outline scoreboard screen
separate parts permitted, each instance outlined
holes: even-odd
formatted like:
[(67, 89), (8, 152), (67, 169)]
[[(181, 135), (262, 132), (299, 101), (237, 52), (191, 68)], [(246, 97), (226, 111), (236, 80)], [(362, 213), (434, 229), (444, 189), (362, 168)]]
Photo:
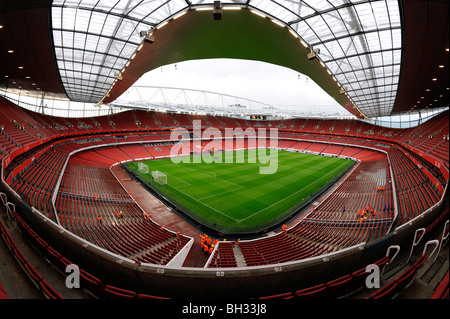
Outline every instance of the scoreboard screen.
[(265, 120), (266, 118), (266, 116), (262, 115), (250, 115), (250, 119), (257, 120)]

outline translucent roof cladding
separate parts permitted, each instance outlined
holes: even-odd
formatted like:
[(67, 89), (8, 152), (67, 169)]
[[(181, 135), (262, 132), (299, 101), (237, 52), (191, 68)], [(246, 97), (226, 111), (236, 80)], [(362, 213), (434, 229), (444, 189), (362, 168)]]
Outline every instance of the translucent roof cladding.
[[(261, 11), (283, 22), (295, 31), (311, 48), (320, 50), (319, 57), (363, 113), (369, 117), (390, 115), (396, 97), (401, 61), (401, 24), (398, 0), (361, 0), (357, 1), (343, 0), (223, 0), (224, 5), (236, 4)], [(54, 0), (52, 7), (52, 22), (55, 50), (61, 77), (68, 95), (71, 100), (97, 103), (101, 100), (141, 42), (139, 31), (154, 28), (164, 20), (180, 11), (199, 5), (212, 5), (213, 0)]]

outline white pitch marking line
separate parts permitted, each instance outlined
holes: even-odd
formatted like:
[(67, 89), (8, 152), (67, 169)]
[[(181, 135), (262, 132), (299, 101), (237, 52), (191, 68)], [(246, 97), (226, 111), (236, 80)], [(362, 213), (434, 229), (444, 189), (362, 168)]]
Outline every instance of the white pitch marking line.
[(188, 194), (169, 184), (168, 185), (182, 193), (195, 201), (200, 203), (209, 208), (225, 216), (230, 219), (235, 220), (233, 221), (239, 222), (238, 220), (216, 209), (206, 204), (195, 198), (194, 198)]
[(191, 184), (171, 174), (167, 173), (164, 174), (171, 176), (187, 185), (179, 186), (181, 187), (185, 187), (192, 186)]
[(204, 175), (211, 176), (210, 174), (213, 174), (215, 178), (221, 181), (234, 185), (239, 187), (240, 185), (234, 183), (217, 177), (216, 173), (207, 171), (207, 173), (199, 170), (193, 169), (189, 167), (185, 166), (182, 167), (199, 173)]
[(311, 183), (292, 194), (269, 206), (261, 210), (242, 219), (238, 220), (238, 222), (240, 222), (249, 218), (260, 213), (265, 210), (279, 203), (292, 196), (301, 191), (320, 180), (327, 176), (345, 164), (346, 164), (345, 161), (344, 163), (340, 165), (331, 171), (324, 175), (320, 178)]
[(239, 187), (231, 189), (232, 190), (225, 191), (220, 193), (214, 194), (204, 197), (203, 197), (198, 200), (203, 200), (209, 198), (217, 196), (230, 192), (235, 191), (239, 189), (244, 188), (243, 186), (239, 186)]

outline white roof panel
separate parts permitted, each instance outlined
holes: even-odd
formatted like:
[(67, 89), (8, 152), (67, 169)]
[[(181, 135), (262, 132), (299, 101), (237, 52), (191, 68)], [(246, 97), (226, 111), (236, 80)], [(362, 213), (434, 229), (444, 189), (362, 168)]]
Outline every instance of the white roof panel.
[[(391, 113), (395, 100), (400, 70), (402, 43), (400, 11), (397, 0), (361, 0), (357, 1), (343, 0), (224, 0), (223, 5), (239, 5), (262, 11), (267, 15), (283, 22), (297, 32), (304, 41), (315, 49), (320, 49), (319, 57), (333, 74), (362, 112), (369, 116), (385, 116)], [(175, 14), (192, 6), (212, 6), (214, 0), (54, 0), (52, 6), (52, 22), (55, 51), (61, 76), (69, 98), (75, 101), (96, 103), (102, 99), (115, 80), (117, 72), (120, 72), (142, 41), (138, 31), (151, 29)], [(370, 98), (363, 96), (370, 92)]]

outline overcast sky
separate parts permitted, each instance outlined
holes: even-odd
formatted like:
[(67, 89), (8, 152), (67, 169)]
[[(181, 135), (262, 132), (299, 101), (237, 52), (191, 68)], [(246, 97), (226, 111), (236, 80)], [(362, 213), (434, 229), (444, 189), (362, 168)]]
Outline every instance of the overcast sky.
[(289, 105), (302, 106), (327, 106), (342, 109), (340, 105), (311, 80), (306, 76), (290, 69), (262, 62), (224, 59), (189, 61), (165, 66), (154, 70), (144, 75), (135, 85), (161, 86), (202, 90), (231, 95), (272, 105), (285, 106)]

